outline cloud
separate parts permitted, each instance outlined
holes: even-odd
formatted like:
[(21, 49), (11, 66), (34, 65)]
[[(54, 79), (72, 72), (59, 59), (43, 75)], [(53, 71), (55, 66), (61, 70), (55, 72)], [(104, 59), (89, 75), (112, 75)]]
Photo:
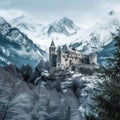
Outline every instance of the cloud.
[(35, 19), (36, 19), (42, 23), (43, 22), (51, 22), (55, 20), (65, 16), (70, 18), (74, 20), (75, 22), (81, 26), (86, 26), (84, 27), (91, 26), (101, 19), (101, 17), (102, 17), (106, 14), (112, 9), (117, 10), (115, 11), (120, 11), (120, 6), (119, 8), (120, 2), (120, 0), (1, 0), (0, 3), (0, 8), (1, 8), (0, 12), (0, 16), (2, 16), (8, 19), (11, 19), (22, 14), (27, 15), (25, 14), (30, 14), (31, 17)]
[(2, 7), (8, 6), (12, 3), (10, 1), (6, 0), (3, 1), (1, 0), (0, 5)]
[(8, 21), (9, 21), (15, 18), (24, 14), (27, 14), (21, 10), (17, 9), (19, 10), (15, 9), (11, 9), (7, 10), (3, 9), (0, 9), (0, 17), (2, 17)]

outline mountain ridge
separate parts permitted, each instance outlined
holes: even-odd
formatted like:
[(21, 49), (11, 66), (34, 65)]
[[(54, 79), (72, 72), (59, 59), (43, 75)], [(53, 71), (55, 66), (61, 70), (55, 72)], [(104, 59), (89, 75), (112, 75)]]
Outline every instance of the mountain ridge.
[(2, 65), (6, 65), (12, 63), (16, 64), (17, 66), (21, 66), (23, 64), (30, 64), (34, 65), (31, 67), (35, 67), (38, 63), (43, 57), (45, 53), (46, 52), (41, 49), (35, 44), (34, 44), (32, 40), (30, 39), (17, 28), (13, 27), (5, 20), (1, 16), (0, 21), (0, 43), (1, 41), (0, 48), (0, 62), (4, 64)]
[[(36, 44), (41, 44), (39, 45), (46, 46), (48, 49), (48, 43), (49, 45), (51, 41), (53, 38), (55, 42), (56, 40), (57, 45), (61, 45), (62, 41), (64, 43), (62, 44), (69, 43), (73, 40), (69, 40), (68, 37), (72, 37), (79, 32), (82, 28), (81, 28), (76, 25), (75, 24), (72, 20), (66, 17), (62, 17), (64, 18), (61, 18), (50, 23), (46, 25), (40, 23), (34, 22), (31, 23), (30, 22), (26, 23), (25, 21), (29, 21), (30, 20), (25, 20), (28, 18), (24, 18), (24, 21), (23, 19), (21, 23), (18, 19), (19, 22), (18, 23), (14, 23), (13, 26), (17, 27), (33, 40)], [(61, 38), (63, 38), (67, 40), (65, 41), (61, 40)], [(24, 24), (23, 27), (19, 26), (20, 24)], [(24, 26), (26, 26), (27, 29), (26, 30)], [(33, 29), (31, 29), (31, 25)], [(12, 20), (11, 23), (13, 23)], [(29, 23), (30, 23), (31, 24), (27, 24)], [(32, 19), (31, 21), (33, 21)]]
[[(113, 38), (113, 37), (111, 33), (117, 34), (117, 29), (119, 29), (120, 27), (120, 15), (113, 11), (110, 11), (106, 16), (92, 27), (88, 29), (83, 29), (75, 25), (75, 23), (70, 19), (66, 17), (64, 17), (60, 19), (54, 21), (49, 24), (46, 25), (34, 22), (33, 20), (29, 19), (29, 22), (24, 22), (28, 20), (23, 16), (17, 18), (16, 21), (20, 21), (18, 23), (14, 23), (12, 26), (14, 26), (12, 29), (11, 28), (10, 24), (7, 24), (6, 22), (5, 26), (0, 26), (1, 32), (4, 34), (6, 34), (8, 39), (11, 39), (11, 36), (13, 36), (12, 38), (17, 35), (14, 39), (17, 43), (18, 37), (19, 39), (19, 43), (20, 41), (23, 46), (25, 46), (27, 45), (23, 43), (24, 39), (20, 40), (21, 36), (20, 36), (17, 34), (21, 31), (23, 32), (25, 36), (29, 36), (33, 41), (35, 44), (31, 46), (35, 46), (39, 47), (37, 49), (42, 48), (38, 51), (44, 52), (42, 51), (47, 51), (48, 53), (48, 49), (52, 39), (53, 39), (56, 45), (57, 46), (66, 44), (71, 47), (75, 47), (77, 51), (82, 52), (82, 54), (87, 54), (95, 52), (97, 52), (99, 57), (98, 56), (98, 60), (99, 62), (101, 58), (102, 57), (106, 57), (104, 55), (102, 56), (103, 51), (108, 53), (107, 49), (109, 49), (108, 46), (110, 47), (111, 42), (112, 44)], [(30, 47), (32, 43), (30, 42), (29, 41), (29, 46), (26, 47), (26, 51), (27, 49), (29, 53), (29, 51)], [(1, 22), (0, 24), (4, 24), (5, 21), (1, 18)], [(12, 33), (9, 33), (9, 29), (11, 29), (12, 30)], [(18, 27), (19, 30), (20, 27), (20, 31), (16, 29), (14, 27)], [(41, 55), (41, 57), (44, 57), (44, 55)], [(71, 31), (68, 30), (69, 27)], [(26, 24), (22, 24), (22, 22), (24, 23)]]

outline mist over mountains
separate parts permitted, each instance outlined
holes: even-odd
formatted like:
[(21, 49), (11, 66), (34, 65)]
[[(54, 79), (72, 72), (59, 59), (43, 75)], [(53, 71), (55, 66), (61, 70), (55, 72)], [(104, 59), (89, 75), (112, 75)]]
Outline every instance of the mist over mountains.
[(43, 57), (45, 53), (46, 52), (39, 48), (36, 44), (35, 45), (31, 39), (30, 39), (23, 33), (17, 28), (11, 26), (5, 19), (1, 17), (0, 20), (0, 65), (6, 65), (12, 63), (16, 64), (17, 66), (21, 66), (23, 64), (31, 64), (34, 68)]
[[(89, 112), (93, 109), (94, 101), (92, 101), (94, 92), (99, 90), (100, 86), (96, 85), (99, 83), (102, 84), (103, 80), (99, 78), (99, 73), (97, 73), (97, 68), (93, 68), (94, 63), (88, 64), (85, 66), (84, 62), (71, 67), (71, 69), (56, 69), (53, 73), (50, 69), (50, 65), (48, 61), (48, 52), (51, 41), (54, 40), (56, 47), (61, 45), (65, 46), (65, 49), (69, 47), (83, 54), (87, 55), (91, 53), (97, 53), (98, 57), (98, 68), (100, 64), (106, 64), (106, 58), (111, 57), (115, 46), (114, 45), (115, 43), (113, 35), (118, 34), (118, 30), (120, 30), (120, 15), (112, 10), (104, 17), (100, 21), (90, 28), (85, 29), (78, 25), (72, 20), (70, 18), (64, 17), (54, 21), (47, 24), (43, 24), (35, 20), (24, 15), (15, 18), (8, 22), (8, 20), (0, 16), (0, 91), (0, 112), (1, 119), (6, 117), (6, 120), (10, 119), (15, 120), (19, 120), (23, 119), (28, 120), (71, 120), (85, 120), (85, 113)], [(73, 59), (74, 56), (70, 57)], [(56, 57), (56, 53), (54, 58)]]
[[(102, 20), (97, 23), (92, 27), (88, 29), (81, 28), (81, 27), (77, 25), (70, 19), (66, 17), (56, 20), (51, 23), (47, 24), (42, 24), (38, 22), (37, 22), (32, 18), (27, 18), (26, 16), (22, 15), (13, 19), (9, 23), (4, 20), (4, 18), (0, 18), (0, 26), (1, 46), (1, 64), (7, 64), (12, 62), (13, 63), (21, 65), (22, 63), (29, 64), (33, 63), (36, 65), (42, 58), (47, 59), (48, 48), (50, 44), (52, 39), (53, 39), (56, 45), (57, 46), (67, 44), (68, 46), (76, 48), (76, 50), (82, 53), (83, 54), (87, 54), (95, 52), (99, 53), (98, 54), (98, 61), (100, 62), (106, 57), (107, 57), (114, 48), (114, 42), (113, 37), (111, 33), (117, 34), (117, 29), (119, 29), (120, 25), (120, 15), (116, 13), (114, 12), (116, 11), (110, 11)], [(18, 61), (16, 57), (20, 59)]]

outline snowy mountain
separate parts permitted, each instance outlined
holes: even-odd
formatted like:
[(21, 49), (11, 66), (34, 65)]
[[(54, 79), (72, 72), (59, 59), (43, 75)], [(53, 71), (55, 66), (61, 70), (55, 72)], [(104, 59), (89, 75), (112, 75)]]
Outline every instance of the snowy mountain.
[[(101, 59), (109, 54), (109, 50), (113, 50), (114, 45), (113, 38), (111, 33), (117, 34), (117, 30), (120, 26), (120, 15), (114, 11), (112, 10), (102, 19), (92, 27), (88, 29), (81, 29), (80, 27), (76, 26), (74, 22), (68, 18), (66, 17), (62, 17), (64, 18), (55, 21), (47, 25), (41, 24), (40, 23), (28, 18), (24, 16), (21, 16), (11, 21), (11, 24), (16, 27), (18, 28), (28, 36), (36, 43), (39, 44), (40, 47), (46, 50), (47, 48), (47, 51), (50, 44), (52, 39), (54, 39), (54, 41), (57, 46), (66, 44), (70, 46), (71, 47), (75, 47), (76, 49), (84, 54), (90, 54), (88, 53), (98, 52), (99, 60)], [(109, 49), (109, 45), (110, 47), (112, 45), (113, 47)], [(103, 53), (106, 51), (107, 51), (107, 53)]]
[(17, 66), (21, 66), (23, 64), (30, 64), (34, 67), (36, 66), (41, 59), (42, 58), (44, 57), (45, 53), (46, 52), (41, 49), (35, 44), (34, 44), (32, 40), (31, 40), (24, 34), (18, 29), (17, 28), (13, 28), (7, 21), (2, 18), (0, 18), (0, 65), (4, 65), (12, 63), (16, 64)]
[(53, 33), (63, 34), (67, 36), (70, 36), (76, 34), (79, 29), (80, 28), (76, 26), (73, 21), (69, 19), (66, 17), (63, 18), (54, 22), (48, 26), (48, 30), (47, 31), (48, 35), (51, 35)]
[(22, 32), (28, 36), (29, 36), (30, 39), (34, 40), (35, 44), (36, 42), (37, 44), (39, 39), (37, 39), (39, 35), (42, 28), (42, 24), (36, 23), (38, 22), (31, 20), (33, 19), (28, 18), (23, 15), (22, 15), (18, 17), (13, 19), (14, 20), (10, 21), (11, 25), (17, 28), (22, 31)]
[(64, 17), (49, 24), (45, 25), (35, 21), (35, 20), (27, 18), (28, 17), (22, 16), (20, 16), (16, 18), (11, 21), (11, 24), (19, 29), (32, 39), (34, 42), (38, 44), (42, 47), (44, 47), (48, 49), (48, 47), (50, 44), (52, 39), (54, 39), (55, 43), (58, 45), (62, 45), (71, 43), (73, 41), (73, 37), (80, 31), (82, 30), (77, 26), (75, 24), (73, 21), (66, 17)]
[(117, 31), (120, 27), (120, 15), (116, 13), (113, 11), (110, 12), (110, 13), (99, 22), (95, 25), (87, 30), (84, 31), (78, 36), (76, 38), (70, 45), (71, 47), (75, 47), (78, 51), (80, 51), (85, 54), (90, 54), (88, 53), (97, 52), (98, 54), (98, 58), (100, 62), (100, 59), (104, 59), (104, 57), (106, 57), (110, 56), (111, 52), (114, 48), (114, 44), (113, 37), (111, 33), (117, 34)]
[(103, 47), (107, 45), (111, 42), (112, 42), (113, 38), (111, 33), (116, 33), (118, 28), (120, 27), (120, 17), (115, 14), (110, 14), (108, 15), (106, 16), (108, 17), (103, 18), (101, 21), (91, 28), (90, 28), (87, 30), (83, 31), (83, 32), (75, 41), (71, 43), (71, 46), (75, 46), (78, 50), (85, 52), (87, 54), (91, 52), (101, 50), (102, 48)]

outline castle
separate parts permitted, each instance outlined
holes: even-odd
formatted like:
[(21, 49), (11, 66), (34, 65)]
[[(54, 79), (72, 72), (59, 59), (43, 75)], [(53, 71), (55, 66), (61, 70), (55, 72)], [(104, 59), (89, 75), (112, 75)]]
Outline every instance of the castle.
[(90, 65), (97, 65), (97, 54), (93, 53), (88, 55), (83, 55), (79, 52), (75, 51), (75, 50), (70, 48), (66, 45), (62, 47), (58, 47), (58, 50), (56, 47), (53, 40), (52, 40), (51, 44), (49, 48), (49, 56), (50, 70), (51, 72), (57, 69), (69, 69), (71, 66), (79, 64), (77, 65), (84, 65), (82, 64), (87, 65), (85, 64)]

